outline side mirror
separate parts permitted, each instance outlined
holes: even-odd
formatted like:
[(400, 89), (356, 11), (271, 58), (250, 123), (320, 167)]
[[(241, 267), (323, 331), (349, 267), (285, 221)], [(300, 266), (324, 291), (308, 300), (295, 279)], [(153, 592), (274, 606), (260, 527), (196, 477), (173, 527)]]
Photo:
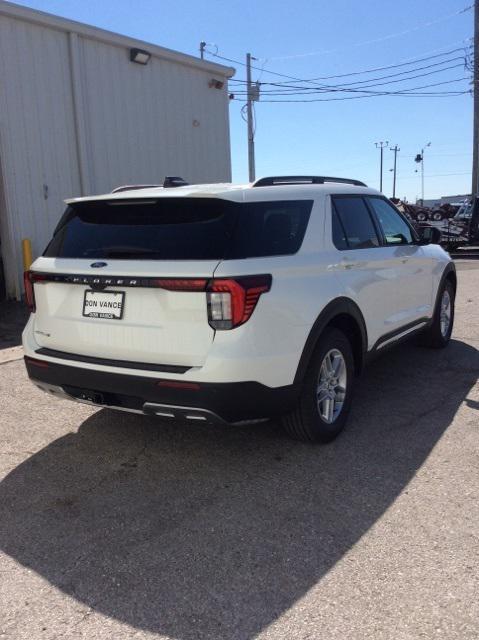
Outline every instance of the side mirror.
[(425, 245), (430, 244), (439, 244), (441, 240), (441, 231), (437, 227), (431, 226), (427, 226), (420, 228), (419, 233), (421, 241), (421, 244)]

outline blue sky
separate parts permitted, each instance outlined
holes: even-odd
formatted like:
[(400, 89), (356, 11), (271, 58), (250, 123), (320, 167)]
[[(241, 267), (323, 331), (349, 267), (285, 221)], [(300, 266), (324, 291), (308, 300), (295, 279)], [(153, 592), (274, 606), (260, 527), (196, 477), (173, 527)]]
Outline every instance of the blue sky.
[[(261, 73), (255, 70), (253, 78), (268, 83), (283, 79), (267, 74), (269, 70), (303, 79), (340, 74), (395, 64), (467, 46), (473, 30), (473, 11), (458, 12), (471, 5), (472, 0), (376, 0), (323, 2), (306, 0), (284, 3), (271, 0), (178, 0), (172, 1), (146, 0), (28, 0), (18, 3), (196, 55), (200, 40), (215, 44), (208, 49), (229, 58), (243, 61), (247, 50), (258, 58), (257, 66), (266, 69)], [(374, 97), (364, 99), (308, 103), (256, 103), (256, 175), (303, 173), (356, 177), (375, 187), (379, 187), (379, 154), (374, 145), (374, 141), (387, 140), (393, 145), (399, 143), (397, 195), (413, 200), (421, 194), (420, 177), (413, 159), (424, 144), (431, 141), (425, 157), (425, 198), (469, 192), (472, 155), (472, 100), (470, 95), (452, 97)], [(246, 126), (239, 113), (243, 102), (235, 99), (230, 106), (233, 176), (234, 181), (247, 181)], [(388, 88), (412, 87), (464, 77), (470, 74), (460, 67)], [(393, 152), (385, 150), (384, 192), (391, 196)], [(329, 81), (333, 83), (374, 78), (390, 73), (434, 63), (435, 59), (395, 70)], [(434, 91), (471, 88), (467, 80), (430, 89)], [(236, 65), (238, 79), (245, 79), (244, 67)], [(462, 52), (456, 52), (438, 60), (461, 57)]]

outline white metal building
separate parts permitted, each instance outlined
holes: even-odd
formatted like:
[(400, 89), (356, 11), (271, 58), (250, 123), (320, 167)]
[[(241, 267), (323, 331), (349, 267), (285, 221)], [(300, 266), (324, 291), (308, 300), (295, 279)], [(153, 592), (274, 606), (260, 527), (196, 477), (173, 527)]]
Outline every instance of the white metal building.
[(424, 199), (424, 207), (432, 207), (439, 206), (445, 204), (457, 204), (462, 203), (466, 200), (468, 200), (471, 198), (471, 194), (460, 194), (456, 195), (448, 196), (443, 196), (439, 198), (433, 199)]
[[(64, 208), (63, 198), (107, 191), (121, 184), (144, 183), (161, 183), (165, 175), (180, 176), (191, 183), (229, 181), (231, 177), (227, 80), (234, 73), (232, 69), (157, 46), (16, 5), (0, 0), (0, 237), (7, 296), (19, 298), (22, 292), (22, 238), (31, 238), (34, 257), (43, 250)], [(151, 55), (146, 65), (130, 61), (134, 48), (144, 50)]]

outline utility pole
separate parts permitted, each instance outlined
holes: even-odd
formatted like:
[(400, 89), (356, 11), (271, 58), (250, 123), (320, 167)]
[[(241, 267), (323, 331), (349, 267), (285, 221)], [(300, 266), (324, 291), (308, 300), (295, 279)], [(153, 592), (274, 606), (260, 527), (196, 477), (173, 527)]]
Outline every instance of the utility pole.
[(388, 141), (385, 142), (381, 141), (375, 143), (376, 148), (380, 148), (380, 189), (379, 189), (382, 193), (383, 175), (383, 149), (387, 147), (389, 143), (388, 144)]
[(393, 193), (392, 197), (395, 198), (396, 192), (396, 185), (397, 165), (397, 154), (400, 149), (396, 143), (395, 147), (391, 148), (391, 151), (395, 152), (394, 153), (394, 159), (393, 180)]
[(421, 153), (416, 155), (415, 160), (415, 162), (420, 163), (421, 163), (421, 205), (424, 206), (424, 154), (425, 148), (431, 146), (431, 142), (429, 142), (421, 149)]
[(247, 119), (248, 141), (248, 159), (249, 181), (254, 183), (255, 177), (255, 161), (254, 138), (253, 107), (253, 91), (251, 77), (251, 61), (252, 57), (250, 53), (246, 53), (246, 58), (247, 93)]
[(473, 113), (473, 156), (472, 179), (472, 199), (479, 193), (479, 0), (475, 0), (474, 7), (474, 66), (473, 89), (474, 110)]

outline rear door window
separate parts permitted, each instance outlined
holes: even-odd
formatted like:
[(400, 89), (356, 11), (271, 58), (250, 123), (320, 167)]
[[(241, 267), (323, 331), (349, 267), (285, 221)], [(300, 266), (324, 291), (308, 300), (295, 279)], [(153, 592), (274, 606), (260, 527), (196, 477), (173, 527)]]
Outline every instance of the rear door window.
[(340, 220), (337, 212), (334, 206), (332, 208), (332, 228), (333, 242), (336, 247), (341, 250), (348, 249), (349, 245), (347, 240), (345, 231)]
[(246, 203), (236, 203), (216, 198), (176, 198), (122, 200), (117, 199), (74, 203), (69, 206), (57, 227), (53, 238), (43, 255), (50, 257), (105, 259), (189, 260), (232, 259), (293, 254), (301, 247), (313, 203), (311, 200)]
[(313, 202), (314, 201), (283, 201), (248, 203), (237, 205), (239, 211), (237, 225), (228, 254), (229, 258), (239, 258), (294, 254), (300, 249), (305, 233)]
[(370, 213), (362, 197), (358, 196), (337, 196), (332, 197), (333, 207), (339, 221), (335, 222), (333, 216), (333, 241), (338, 249), (358, 249), (371, 248), (380, 246), (380, 241)]

